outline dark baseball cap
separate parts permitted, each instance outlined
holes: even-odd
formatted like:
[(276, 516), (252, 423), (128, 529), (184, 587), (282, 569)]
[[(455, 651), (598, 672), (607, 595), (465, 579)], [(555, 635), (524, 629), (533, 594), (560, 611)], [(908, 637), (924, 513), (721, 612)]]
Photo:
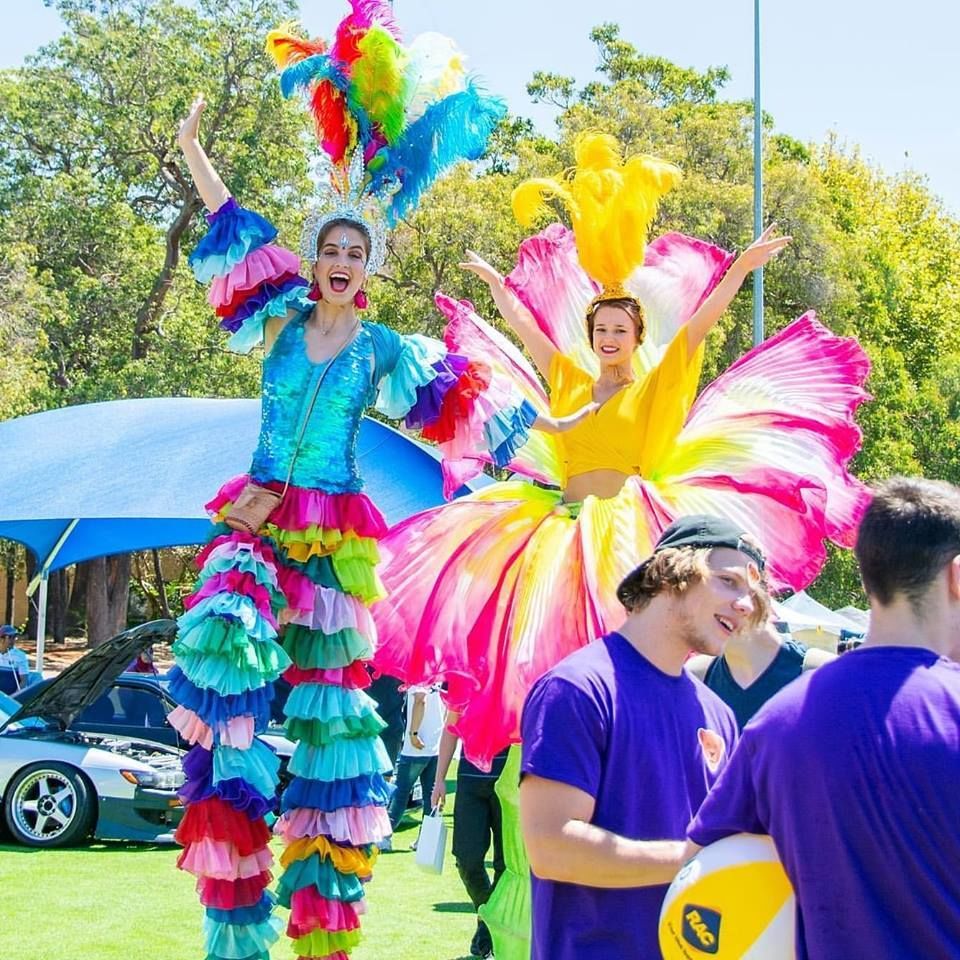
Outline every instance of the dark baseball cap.
[(724, 517), (703, 514), (682, 517), (666, 527), (657, 542), (651, 555), (624, 578), (617, 590), (618, 599), (625, 603), (628, 596), (633, 593), (652, 557), (662, 550), (672, 548), (729, 548), (740, 551), (755, 563), (759, 571), (764, 571), (765, 558), (755, 542), (749, 539), (749, 533)]
[(654, 553), (669, 548), (691, 547), (698, 548), (731, 548), (743, 553), (756, 563), (759, 570), (763, 571), (765, 564), (765, 558), (755, 542), (750, 539), (747, 532), (726, 518), (704, 514), (683, 517), (670, 524), (662, 533), (654, 549)]
[(5, 636), (16, 637), (20, 636), (20, 632), (14, 626), (7, 624), (0, 626), (0, 636)]

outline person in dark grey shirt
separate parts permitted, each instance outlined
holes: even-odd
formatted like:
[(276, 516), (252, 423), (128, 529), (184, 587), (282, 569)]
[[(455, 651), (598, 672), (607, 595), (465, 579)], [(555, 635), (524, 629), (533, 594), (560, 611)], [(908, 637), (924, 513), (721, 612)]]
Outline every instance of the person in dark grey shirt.
[(686, 662), (685, 668), (700, 679), (731, 708), (741, 729), (768, 700), (807, 670), (814, 668), (834, 658), (834, 654), (799, 643), (789, 635), (778, 632), (765, 587), (761, 586), (768, 609), (768, 617), (756, 627), (749, 627), (731, 637), (722, 655), (716, 658), (698, 654)]

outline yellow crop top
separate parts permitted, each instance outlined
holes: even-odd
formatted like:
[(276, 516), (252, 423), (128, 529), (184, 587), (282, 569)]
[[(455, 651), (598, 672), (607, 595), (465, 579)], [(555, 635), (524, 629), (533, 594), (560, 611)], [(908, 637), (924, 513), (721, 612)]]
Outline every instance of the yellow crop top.
[[(659, 364), (644, 377), (635, 381), (607, 400), (602, 406), (571, 429), (557, 435), (565, 470), (564, 485), (573, 477), (593, 470), (606, 469), (652, 478), (668, 447), (678, 435), (696, 395), (702, 359), (702, 344), (690, 358), (687, 349), (687, 330), (685, 325), (670, 343)], [(552, 359), (549, 374), (550, 411), (555, 416), (570, 415), (593, 401), (594, 378), (580, 368), (568, 357), (558, 352)]]

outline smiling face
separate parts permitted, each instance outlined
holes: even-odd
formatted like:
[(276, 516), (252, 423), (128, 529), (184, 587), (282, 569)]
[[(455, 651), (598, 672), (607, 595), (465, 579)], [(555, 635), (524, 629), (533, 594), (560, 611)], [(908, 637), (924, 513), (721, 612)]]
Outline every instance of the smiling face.
[(723, 547), (712, 549), (706, 559), (707, 573), (700, 581), (690, 585), (677, 601), (676, 626), (681, 639), (692, 652), (718, 656), (722, 653), (730, 637), (744, 629), (753, 626), (759, 612), (755, 597), (759, 574), (754, 562), (738, 550)]
[(323, 301), (337, 305), (344, 305), (351, 303), (366, 281), (366, 264), (369, 252), (369, 243), (366, 233), (356, 225), (335, 221), (329, 225), (318, 241), (317, 259), (312, 272)]
[(629, 311), (618, 305), (601, 303), (594, 312), (592, 326), (592, 345), (603, 366), (630, 364), (633, 352), (638, 344), (636, 323)]

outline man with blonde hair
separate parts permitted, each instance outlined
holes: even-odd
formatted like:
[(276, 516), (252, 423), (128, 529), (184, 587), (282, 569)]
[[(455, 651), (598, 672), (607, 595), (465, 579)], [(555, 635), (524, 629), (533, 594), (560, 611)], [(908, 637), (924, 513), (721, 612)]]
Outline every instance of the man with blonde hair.
[(757, 617), (753, 596), (765, 560), (741, 529), (721, 518), (700, 515), (677, 520), (664, 531), (652, 556), (624, 579), (617, 593), (628, 614), (621, 629), (597, 640), (566, 658), (536, 683), (527, 700), (522, 719), (521, 825), (532, 871), (532, 957), (536, 960), (623, 960), (658, 956), (657, 919), (666, 887), (682, 862), (686, 826), (725, 762), (737, 736), (734, 714), (709, 689), (682, 669), (690, 652), (719, 655), (729, 638)]

